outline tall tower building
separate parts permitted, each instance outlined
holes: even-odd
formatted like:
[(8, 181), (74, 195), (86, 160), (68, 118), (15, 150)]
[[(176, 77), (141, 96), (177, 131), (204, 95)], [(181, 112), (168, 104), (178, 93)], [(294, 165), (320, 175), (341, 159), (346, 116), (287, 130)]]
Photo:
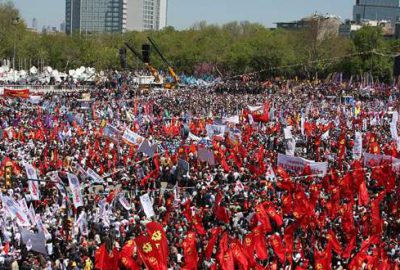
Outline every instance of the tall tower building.
[(399, 0), (356, 0), (356, 4), (354, 5), (353, 12), (353, 20), (357, 22), (361, 22), (363, 20), (385, 20), (389, 21), (394, 25), (400, 18), (400, 11)]
[(32, 21), (32, 28), (36, 30), (37, 30), (38, 24), (38, 20), (35, 18), (33, 18)]
[(86, 34), (110, 32), (124, 32), (126, 27), (126, 0), (66, 0), (66, 7), (65, 30), (67, 34), (71, 34), (75, 32)]
[(132, 30), (138, 31), (153, 30), (160, 30), (167, 25), (167, 0), (127, 0), (127, 20), (126, 29), (131, 31)]

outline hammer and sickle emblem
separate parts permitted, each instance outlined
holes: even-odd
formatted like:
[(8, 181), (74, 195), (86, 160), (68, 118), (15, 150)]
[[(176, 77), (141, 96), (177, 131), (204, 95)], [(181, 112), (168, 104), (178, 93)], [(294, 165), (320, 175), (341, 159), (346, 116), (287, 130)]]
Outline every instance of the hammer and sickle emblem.
[(319, 263), (316, 265), (316, 269), (320, 270), (323, 269), (324, 269), (324, 268), (321, 263)]
[(152, 251), (152, 245), (149, 243), (145, 243), (143, 247), (143, 251), (146, 253), (148, 253)]
[(155, 241), (160, 241), (162, 237), (162, 235), (160, 231), (157, 231), (153, 233), (152, 236), (152, 240)]

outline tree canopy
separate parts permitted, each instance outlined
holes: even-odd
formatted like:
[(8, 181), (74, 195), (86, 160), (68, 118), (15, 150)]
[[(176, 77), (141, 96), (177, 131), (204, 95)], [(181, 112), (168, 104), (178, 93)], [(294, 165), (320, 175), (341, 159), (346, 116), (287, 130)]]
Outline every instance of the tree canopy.
[[(0, 4), (0, 59), (11, 59), (16, 45), (16, 58), (32, 65), (41, 62), (63, 71), (81, 66), (92, 66), (99, 70), (110, 69), (120, 69), (118, 50), (124, 46), (124, 42), (129, 42), (140, 52), (142, 43), (147, 43), (147, 36), (152, 37), (157, 43), (165, 56), (178, 72), (193, 74), (220, 72), (224, 74), (238, 74), (263, 70), (262, 76), (312, 76), (316, 73), (320, 77), (333, 72), (344, 72), (344, 76), (358, 75), (369, 72), (381, 80), (390, 80), (393, 58), (376, 55), (375, 51), (396, 51), (398, 41), (385, 41), (381, 29), (376, 27), (364, 27), (351, 39), (334, 36), (327, 36), (320, 40), (313, 27), (299, 31), (287, 31), (279, 29), (269, 29), (259, 24), (244, 22), (233, 22), (222, 25), (209, 25), (205, 22), (199, 22), (189, 29), (178, 31), (171, 27), (167, 27), (161, 31), (129, 32), (123, 34), (67, 35), (63, 33), (41, 34), (29, 31), (23, 21), (18, 19), (20, 15), (18, 10), (10, 3)], [(159, 69), (167, 67), (153, 50), (151, 57), (152, 64)], [(132, 68), (141, 67), (142, 63), (128, 52), (128, 65)]]

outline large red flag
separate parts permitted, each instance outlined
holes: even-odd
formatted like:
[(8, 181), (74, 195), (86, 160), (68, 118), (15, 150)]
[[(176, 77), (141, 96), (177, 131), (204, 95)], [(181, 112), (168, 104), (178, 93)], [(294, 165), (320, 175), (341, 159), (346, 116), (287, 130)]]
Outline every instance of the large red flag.
[(263, 226), (265, 231), (267, 232), (271, 232), (272, 230), (272, 229), (269, 218), (266, 211), (265, 210), (262, 204), (260, 204), (255, 207), (256, 216), (258, 220), (262, 225)]
[(205, 256), (208, 261), (210, 259), (215, 245), (218, 239), (218, 237), (221, 231), (221, 228), (219, 227), (215, 228), (212, 228), (210, 233), (211, 235), (210, 239), (207, 244), (207, 245), (205, 248)]
[(268, 252), (265, 239), (265, 232), (263, 226), (259, 226), (255, 228), (254, 228), (252, 232), (253, 236), (254, 245), (254, 249), (258, 258), (262, 260), (264, 260), (268, 258)]
[(119, 269), (118, 265), (119, 259), (119, 254), (117, 249), (115, 248), (109, 253), (107, 249), (105, 244), (102, 244), (95, 254), (95, 268), (99, 270)]
[(281, 214), (277, 212), (277, 210), (271, 205), (269, 206), (268, 206), (266, 210), (271, 219), (275, 222), (278, 227), (279, 225), (279, 227), (283, 225), (283, 218)]
[(198, 261), (198, 255), (196, 241), (196, 234), (193, 232), (188, 232), (187, 235), (186, 239), (183, 241), (182, 245), (184, 253), (184, 258), (185, 264), (182, 269), (189, 270), (195, 270), (197, 269)]
[(125, 269), (130, 270), (138, 270), (142, 269), (140, 267), (134, 259), (133, 256), (135, 246), (133, 240), (128, 240), (122, 249), (120, 253), (120, 260)]
[(326, 237), (328, 241), (328, 242), (332, 247), (335, 252), (340, 255), (342, 252), (342, 247), (336, 236), (336, 234), (332, 231), (334, 230), (328, 230)]
[(314, 251), (314, 258), (315, 262), (314, 263), (315, 269), (320, 270), (330, 270), (331, 268), (331, 248), (329, 244), (328, 245), (325, 251), (320, 252), (317, 250)]
[(166, 235), (163, 226), (159, 223), (155, 222), (151, 222), (147, 224), (146, 225), (147, 231), (149, 235), (150, 239), (152, 243), (156, 248), (157, 249), (160, 256), (160, 261), (165, 268), (162, 269), (167, 269), (168, 253), (168, 245)]
[(363, 205), (364, 206), (368, 205), (369, 201), (369, 197), (368, 192), (366, 185), (365, 180), (362, 180), (359, 186), (359, 205)]
[(243, 249), (247, 257), (251, 267), (253, 267), (257, 264), (256, 263), (254, 256), (255, 249), (254, 242), (254, 236), (252, 233), (248, 233), (243, 240)]
[[(141, 258), (147, 269), (148, 270), (166, 270), (167, 268), (166, 264), (162, 260), (160, 253), (156, 246), (153, 242), (149, 236), (140, 236), (135, 238), (135, 244), (136, 242), (138, 252)], [(110, 268), (108, 270), (112, 269), (114, 268)]]
[(383, 227), (382, 220), (380, 214), (380, 203), (383, 199), (386, 193), (384, 192), (386, 191), (382, 191), (378, 196), (378, 197), (374, 199), (371, 203), (371, 216), (372, 220), (371, 221), (372, 229), (372, 233), (377, 234), (382, 232), (382, 225)]
[(243, 270), (248, 270), (249, 268), (249, 264), (248, 259), (243, 250), (241, 243), (237, 240), (233, 240), (231, 243), (230, 247), (232, 251), (233, 257), (235, 262), (240, 265), (240, 269)]
[(282, 263), (286, 262), (285, 261), (285, 249), (282, 243), (282, 240), (279, 234), (275, 234), (271, 236), (270, 240), (270, 244), (272, 247), (274, 251), (274, 252), (281, 262)]
[(227, 232), (224, 232), (222, 236), (220, 241), (219, 248), (217, 256), (220, 266), (222, 270), (234, 270), (234, 261), (232, 251), (228, 248), (228, 244), (229, 238)]

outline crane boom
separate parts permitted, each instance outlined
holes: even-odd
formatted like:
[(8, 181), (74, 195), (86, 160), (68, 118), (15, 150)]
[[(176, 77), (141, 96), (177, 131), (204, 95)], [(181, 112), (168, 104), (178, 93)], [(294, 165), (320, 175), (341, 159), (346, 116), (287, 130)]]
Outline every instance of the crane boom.
[(161, 82), (161, 79), (159, 74), (156, 68), (153, 67), (150, 63), (146, 63), (143, 58), (141, 54), (134, 49), (129, 43), (125, 42), (125, 46), (140, 60), (142, 61), (149, 70), (154, 77), (155, 78), (155, 82), (157, 83)]
[(179, 82), (179, 78), (176, 74), (172, 66), (164, 56), (161, 52), (159, 48), (155, 42), (149, 37), (147, 37), (147, 38), (157, 53), (166, 65), (167, 65), (169, 74), (170, 74), (173, 79), (173, 86), (170, 87), (174, 87), (177, 86)]

